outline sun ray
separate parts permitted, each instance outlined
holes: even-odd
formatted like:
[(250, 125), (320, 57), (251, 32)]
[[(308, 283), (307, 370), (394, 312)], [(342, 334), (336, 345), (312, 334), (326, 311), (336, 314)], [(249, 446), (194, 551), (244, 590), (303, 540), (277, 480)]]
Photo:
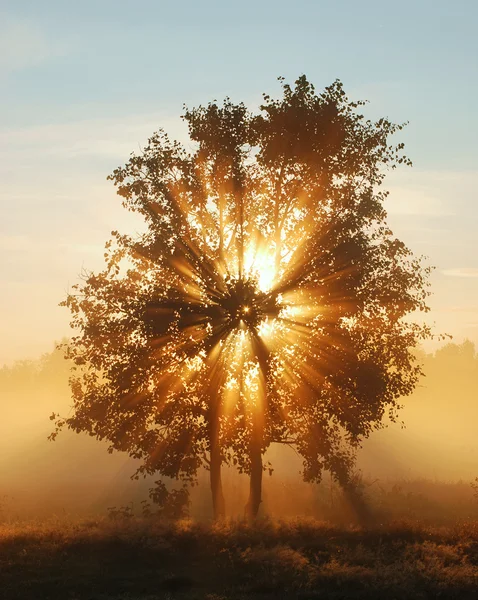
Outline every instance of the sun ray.
[(386, 224), (383, 200), (381, 166), (393, 164), (402, 153), (387, 144), (387, 136), (400, 128), (383, 119), (375, 124), (363, 121), (337, 82), (318, 97), (306, 78), (299, 78), (294, 89), (283, 83), (284, 97), (277, 101), (266, 96), (260, 114), (252, 116), (243, 104), (212, 104), (185, 113), (194, 149), (183, 148), (160, 131), (151, 138), (145, 150), (111, 175), (126, 207), (144, 216), (147, 231), (135, 238), (114, 233), (106, 253), (107, 270), (98, 276), (91, 275), (78, 295), (70, 294), (66, 303), (72, 311), (72, 325), (82, 332), (73, 342), (71, 354), (83, 376), (73, 382), (77, 413), (67, 424), (111, 441), (113, 448), (132, 448), (136, 458), (147, 458), (145, 470), (193, 477), (201, 464), (210, 469), (215, 507), (221, 512), (220, 466), (231, 461), (254, 481), (251, 514), (258, 513), (263, 453), (272, 442), (294, 442), (304, 459), (304, 474), (317, 481), (325, 464), (337, 470), (347, 464), (338, 442), (347, 436), (356, 443), (381, 418), (385, 405), (394, 411), (399, 393), (410, 393), (420, 376), (409, 348), (430, 334), (427, 328), (404, 322), (402, 317), (416, 310), (426, 311), (426, 278), (429, 273), (402, 243), (394, 239)]

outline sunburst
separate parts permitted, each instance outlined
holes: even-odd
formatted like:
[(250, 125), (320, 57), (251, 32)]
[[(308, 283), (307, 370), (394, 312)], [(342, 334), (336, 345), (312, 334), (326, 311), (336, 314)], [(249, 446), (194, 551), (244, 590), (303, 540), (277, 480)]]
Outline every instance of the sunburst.
[(126, 206), (144, 217), (148, 229), (139, 239), (115, 234), (117, 244), (108, 246), (106, 272), (90, 276), (77, 295), (71, 294), (66, 302), (73, 314), (72, 325), (80, 330), (68, 353), (83, 371), (72, 383), (76, 414), (64, 422), (78, 431), (85, 430), (144, 460), (142, 470), (192, 478), (201, 464), (209, 466), (216, 517), (224, 513), (220, 465), (230, 462), (251, 475), (251, 493), (247, 509), (249, 516), (256, 516), (261, 501), (262, 455), (272, 442), (293, 444), (304, 459), (304, 477), (317, 481), (325, 467), (345, 483), (352, 460), (350, 449), (379, 424), (386, 409), (394, 416), (399, 395), (411, 393), (420, 374), (410, 349), (430, 331), (402, 318), (415, 310), (426, 310), (426, 277), (428, 273), (386, 226), (379, 165), (408, 161), (387, 143), (387, 136), (400, 128), (383, 119), (376, 124), (364, 122), (337, 82), (318, 97), (306, 78), (300, 78), (294, 91), (284, 83), (284, 99), (278, 103), (266, 96), (265, 117), (251, 116), (243, 105), (223, 104), (186, 112), (191, 138), (199, 146), (189, 152), (160, 132), (152, 137), (144, 151), (111, 175)]

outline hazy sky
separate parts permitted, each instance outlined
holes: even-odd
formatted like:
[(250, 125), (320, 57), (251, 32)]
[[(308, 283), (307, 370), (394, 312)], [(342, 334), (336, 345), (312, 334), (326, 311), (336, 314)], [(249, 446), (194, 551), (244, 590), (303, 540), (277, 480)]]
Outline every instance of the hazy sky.
[(386, 183), (392, 194), (388, 205), (391, 227), (418, 254), (426, 254), (436, 269), (433, 276), (432, 321), (459, 340), (468, 337), (478, 343), (478, 113), (475, 106), (478, 93), (478, 4), (477, 0), (327, 1), (320, 0), (219, 2), (210, 0), (152, 1), (0, 0), (0, 363), (35, 356), (52, 348), (53, 341), (69, 334), (67, 310), (57, 306), (83, 267), (96, 270), (102, 267), (103, 246), (112, 229), (135, 230), (136, 221), (123, 210), (106, 176), (142, 146), (150, 134), (162, 125), (172, 136), (184, 139), (185, 131), (180, 118), (183, 102), (191, 106), (227, 96), (256, 107), (263, 91), (279, 95), (278, 75), (292, 82), (304, 72), (318, 89), (340, 77), (350, 98), (369, 100), (367, 115), (411, 122), (401, 137), (415, 166), (392, 173)]

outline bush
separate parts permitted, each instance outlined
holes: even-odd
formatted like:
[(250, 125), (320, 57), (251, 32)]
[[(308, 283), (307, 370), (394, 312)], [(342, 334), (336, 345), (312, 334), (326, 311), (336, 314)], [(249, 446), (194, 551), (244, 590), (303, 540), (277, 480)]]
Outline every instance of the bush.
[(190, 504), (189, 491), (185, 486), (179, 489), (173, 489), (169, 491), (163, 482), (160, 480), (155, 482), (155, 487), (149, 489), (149, 497), (152, 503), (157, 506), (157, 510), (153, 511), (150, 503), (146, 501), (142, 501), (142, 517), (151, 517), (155, 516), (170, 520), (178, 520), (189, 516), (189, 508)]

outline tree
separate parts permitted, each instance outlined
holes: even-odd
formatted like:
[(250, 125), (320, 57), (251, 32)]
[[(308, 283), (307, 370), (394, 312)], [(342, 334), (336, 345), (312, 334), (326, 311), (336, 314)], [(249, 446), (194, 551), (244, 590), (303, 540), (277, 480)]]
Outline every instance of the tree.
[(283, 94), (278, 100), (266, 95), (257, 115), (230, 100), (184, 111), (193, 147), (189, 151), (160, 131), (152, 136), (144, 150), (110, 175), (126, 208), (143, 216), (146, 231), (135, 238), (115, 232), (107, 245), (105, 271), (89, 274), (65, 301), (72, 314), (72, 326), (78, 331), (67, 351), (77, 368), (71, 379), (74, 414), (57, 425), (87, 432), (143, 461), (139, 471), (192, 480), (201, 464), (209, 469), (215, 517), (225, 514), (220, 465), (228, 463), (250, 474), (250, 496), (245, 512), (252, 519), (260, 509), (264, 451), (273, 442), (292, 444), (304, 459), (304, 478), (317, 482), (326, 468), (346, 486), (355, 448), (380, 423), (386, 411), (394, 418), (400, 397), (412, 393), (421, 373), (412, 351), (431, 332), (408, 316), (427, 309), (429, 270), (388, 229), (383, 203), (388, 193), (381, 189), (385, 169), (411, 162), (402, 154), (403, 144), (389, 145), (389, 137), (403, 127), (383, 118), (374, 123), (359, 113), (362, 102), (350, 102), (338, 80), (318, 95), (304, 75), (292, 87), (280, 78)]

